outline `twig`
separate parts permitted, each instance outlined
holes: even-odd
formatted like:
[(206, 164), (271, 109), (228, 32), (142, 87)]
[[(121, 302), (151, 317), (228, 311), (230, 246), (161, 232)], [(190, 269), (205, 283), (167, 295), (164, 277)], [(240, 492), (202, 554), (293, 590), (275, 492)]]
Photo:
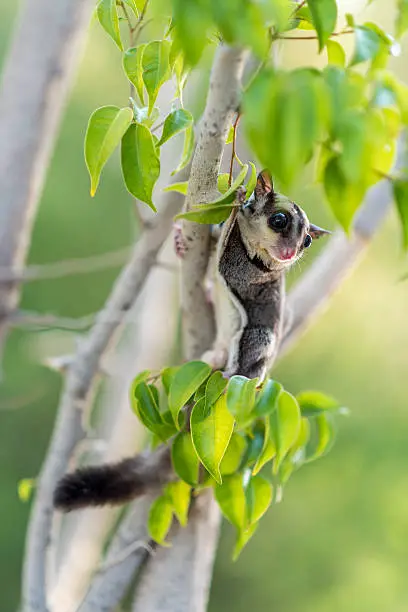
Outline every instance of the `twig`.
[(307, 0), (302, 0), (295, 8), (292, 13), (291, 16), (292, 20), (294, 18), (299, 10), (304, 7), (307, 2)]
[[(288, 36), (277, 34), (279, 35), (275, 35), (275, 39), (280, 40), (318, 40), (318, 37), (314, 35), (298, 36)], [(349, 29), (351, 30), (345, 30), (338, 32), (334, 32), (329, 36), (332, 37), (336, 37), (341, 36), (346, 34), (350, 34), (354, 33), (354, 29)]]
[[(23, 596), (27, 610), (36, 610), (32, 602), (31, 593), (36, 592), (36, 601), (45, 601), (45, 564), (51, 529), (53, 491), (56, 483), (65, 471), (71, 454), (78, 443), (84, 436), (82, 421), (84, 405), (89, 402), (94, 390), (102, 356), (117, 331), (124, 316), (130, 309), (156, 259), (157, 253), (168, 234), (175, 214), (179, 208), (180, 199), (175, 192), (169, 192), (165, 206), (161, 208), (154, 224), (145, 231), (134, 249), (131, 259), (117, 280), (105, 307), (98, 316), (94, 326), (87, 336), (79, 345), (74, 361), (68, 369), (65, 385), (61, 398), (55, 428), (40, 479), (28, 533), (24, 572)], [(46, 610), (39, 606), (37, 610)]]

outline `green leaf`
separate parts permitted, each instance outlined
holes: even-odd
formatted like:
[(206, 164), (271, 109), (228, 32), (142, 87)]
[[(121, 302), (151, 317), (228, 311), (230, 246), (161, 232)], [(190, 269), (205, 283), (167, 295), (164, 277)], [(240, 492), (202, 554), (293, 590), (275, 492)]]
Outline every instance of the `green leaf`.
[(248, 165), (244, 164), (239, 173), (227, 191), (218, 198), (203, 206), (219, 204), (223, 204), (232, 202), (235, 198), (235, 194), (237, 190), (243, 183), (245, 179), (248, 169)]
[(277, 452), (275, 444), (271, 439), (270, 430), (270, 421), (269, 417), (265, 417), (263, 421), (263, 438), (262, 449), (257, 457), (256, 462), (252, 470), (252, 474), (254, 475), (258, 474), (265, 464), (272, 460), (275, 456)]
[(259, 523), (254, 523), (247, 529), (243, 531), (238, 532), (237, 540), (234, 548), (233, 557), (233, 561), (236, 561), (245, 546), (249, 541), (255, 532), (258, 527)]
[(251, 174), (246, 186), (246, 199), (247, 199), (251, 196), (255, 189), (257, 181), (257, 173), (255, 165), (253, 162), (249, 162), (249, 164), (251, 168)]
[(235, 206), (235, 204), (228, 204), (224, 205), (216, 204), (210, 204), (205, 206), (201, 206), (199, 210), (191, 210), (177, 215), (174, 219), (186, 219), (186, 220), (202, 224), (218, 224), (226, 220)]
[(120, 142), (123, 136), (131, 124), (133, 117), (131, 109), (127, 108), (120, 109), (115, 106), (105, 106), (94, 111), (89, 120), (85, 138), (84, 150), (86, 163), (91, 179), (91, 196), (94, 196), (98, 186), (101, 172), (106, 162)]
[(172, 523), (173, 513), (173, 509), (171, 501), (167, 496), (160, 496), (152, 503), (149, 514), (148, 521), (148, 531), (151, 538), (156, 542), (162, 546), (171, 546), (165, 540)]
[(247, 507), (245, 491), (243, 485), (243, 475), (239, 473), (224, 478), (222, 484), (217, 484), (214, 489), (215, 497), (223, 514), (228, 520), (232, 524), (240, 530), (247, 528)]
[(272, 501), (273, 495), (273, 488), (270, 482), (263, 477), (258, 475), (250, 478), (249, 482), (245, 489), (247, 507), (248, 525), (258, 522), (268, 509)]
[(208, 3), (189, 2), (187, 11), (185, 0), (172, 0), (173, 12), (174, 36), (177, 47), (183, 49), (185, 62), (192, 66), (197, 64), (207, 43), (207, 30), (211, 24), (211, 20)]
[(261, 390), (258, 395), (256, 403), (254, 409), (254, 415), (260, 417), (265, 416), (272, 413), (276, 409), (278, 396), (281, 392), (283, 388), (281, 384), (276, 381), (272, 379), (268, 379), (264, 384)]
[(103, 28), (114, 41), (120, 50), (123, 51), (123, 47), (120, 34), (119, 21), (116, 0), (99, 0), (97, 7), (97, 16), (100, 23)]
[(222, 482), (221, 475), (219, 467), (228, 446), (234, 427), (234, 420), (227, 408), (225, 395), (221, 395), (215, 404), (208, 409), (205, 408), (205, 402), (204, 398), (200, 399), (195, 405), (191, 414), (191, 436), (195, 450), (205, 468), (218, 483)]
[(180, 132), (185, 130), (193, 125), (193, 117), (190, 112), (183, 109), (177, 109), (169, 114), (166, 118), (164, 123), (162, 135), (157, 145), (160, 146), (170, 139), (172, 137)]
[(137, 123), (131, 125), (123, 137), (121, 153), (122, 169), (125, 183), (128, 190), (132, 195), (149, 205), (152, 210), (157, 211), (152, 201), (152, 196), (153, 188), (160, 174), (160, 161), (150, 129), (141, 124)]
[(162, 420), (160, 415), (155, 386), (142, 381), (137, 381), (136, 384), (133, 382), (130, 395), (132, 408), (133, 410), (145, 426), (152, 431), (156, 432), (156, 426), (162, 424)]
[(139, 7), (137, 1), (135, 0), (121, 0), (130, 7), (134, 14), (138, 17), (139, 15), (139, 11), (143, 6), (139, 0)]
[(211, 374), (211, 367), (207, 364), (201, 361), (191, 361), (181, 366), (176, 373), (170, 386), (169, 395), (169, 408), (173, 415), (174, 420), (177, 426), (179, 412), (187, 403), (200, 386)]
[(399, 39), (408, 29), (408, 0), (398, 0), (398, 11), (396, 16), (395, 27), (396, 35)]
[(304, 391), (295, 396), (299, 404), (301, 412), (303, 416), (314, 416), (326, 411), (337, 411), (340, 407), (339, 402), (332, 397), (318, 391)]
[(218, 190), (221, 194), (225, 194), (225, 193), (229, 188), (228, 182), (229, 180), (229, 173), (222, 173), (218, 175), (217, 182), (217, 186)]
[(166, 395), (169, 395), (169, 391), (170, 389), (171, 383), (177, 371), (179, 370), (180, 366), (173, 366), (165, 368), (161, 371), (161, 378), (164, 390), (165, 390)]
[(351, 183), (346, 180), (339, 160), (339, 156), (334, 155), (327, 163), (324, 174), (324, 184), (325, 192), (331, 208), (335, 216), (346, 232), (348, 232), (354, 215), (362, 201), (365, 192), (365, 188), (364, 184), (358, 183)]
[(176, 169), (171, 173), (172, 176), (182, 170), (189, 162), (192, 156), (194, 149), (194, 131), (192, 126), (185, 130), (184, 144), (183, 147), (182, 157), (180, 162)]
[(31, 497), (33, 490), (35, 486), (36, 480), (32, 478), (21, 479), (18, 483), (17, 492), (18, 492), (18, 496), (21, 502), (25, 503), (29, 501)]
[(279, 479), (281, 484), (285, 484), (289, 479), (294, 470), (296, 470), (304, 464), (306, 457), (306, 446), (310, 437), (310, 424), (307, 418), (303, 417), (301, 421), (301, 425), (298, 437), (296, 441), (282, 462), (279, 469)]
[(123, 56), (123, 67), (128, 79), (134, 86), (142, 105), (144, 105), (144, 92), (143, 71), (142, 60), (146, 44), (142, 44), (138, 46), (128, 49)]
[(228, 386), (226, 399), (228, 409), (238, 422), (245, 424), (254, 406), (255, 402), (256, 388), (258, 379), (249, 379), (243, 376), (231, 376)]
[(173, 507), (174, 512), (181, 526), (187, 526), (188, 514), (191, 496), (191, 487), (183, 481), (177, 481), (167, 485), (166, 490), (166, 494), (170, 497)]
[(234, 474), (239, 468), (246, 445), (245, 439), (239, 434), (234, 432), (231, 438), (228, 446), (220, 465), (220, 471), (222, 476), (227, 475)]
[(181, 182), (173, 183), (163, 189), (164, 192), (168, 192), (175, 191), (180, 193), (184, 195), (186, 195), (188, 190), (188, 181), (183, 181), (185, 182)]
[(315, 27), (319, 41), (319, 51), (321, 52), (325, 45), (328, 39), (335, 29), (337, 18), (337, 7), (336, 0), (308, 0), (308, 4), (310, 11), (314, 27)]
[(295, 397), (286, 391), (282, 391), (278, 398), (278, 404), (276, 409), (270, 417), (271, 431), (271, 436), (276, 447), (277, 453), (274, 462), (274, 473), (277, 473), (281, 462), (296, 440), (299, 433), (301, 422), (301, 416), (300, 409)]
[(235, 126), (231, 125), (228, 131), (227, 137), (225, 141), (225, 144), (230, 144), (233, 142), (234, 132), (234, 127)]
[(143, 73), (143, 79), (149, 98), (149, 113), (153, 108), (160, 88), (166, 80), (170, 79), (170, 74), (169, 55), (171, 43), (165, 40), (148, 42), (145, 47), (142, 59)]
[(133, 379), (132, 384), (132, 388), (134, 388), (140, 383), (138, 382), (143, 382), (150, 377), (151, 373), (151, 370), (144, 370), (137, 374), (136, 377)]
[(321, 457), (328, 452), (334, 443), (335, 435), (334, 427), (331, 419), (331, 415), (327, 413), (323, 413), (309, 420), (312, 426), (311, 437), (310, 441), (306, 449), (306, 462), (311, 462)]
[(171, 453), (173, 466), (176, 473), (183, 481), (192, 486), (194, 486), (198, 483), (199, 469), (199, 460), (191, 439), (190, 433), (186, 432), (180, 432), (175, 438), (172, 445), (172, 449)]
[(381, 48), (381, 39), (377, 32), (366, 26), (355, 26), (355, 51), (350, 63), (351, 67), (352, 66), (365, 61), (374, 59)]
[(209, 409), (218, 399), (225, 389), (228, 383), (227, 379), (224, 377), (220, 371), (212, 373), (206, 384), (205, 395), (205, 409)]
[(340, 43), (336, 41), (328, 39), (326, 43), (326, 47), (328, 59), (329, 64), (335, 65), (344, 68), (346, 63), (346, 55), (344, 50)]
[(400, 219), (401, 223), (403, 243), (404, 250), (408, 248), (408, 181), (404, 180), (393, 180), (393, 189), (395, 201)]

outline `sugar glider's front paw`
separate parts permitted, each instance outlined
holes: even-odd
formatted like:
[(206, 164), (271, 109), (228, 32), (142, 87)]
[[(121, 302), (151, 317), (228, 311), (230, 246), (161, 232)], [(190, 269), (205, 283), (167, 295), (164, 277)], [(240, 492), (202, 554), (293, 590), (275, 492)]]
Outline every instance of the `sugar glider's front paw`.
[(228, 350), (224, 347), (217, 347), (212, 350), (206, 351), (202, 357), (202, 361), (209, 364), (213, 370), (220, 370), (224, 368), (227, 362), (228, 358)]
[(182, 259), (185, 255), (188, 249), (187, 244), (182, 231), (182, 226), (178, 223), (173, 223), (174, 239), (174, 245), (175, 251), (177, 256)]

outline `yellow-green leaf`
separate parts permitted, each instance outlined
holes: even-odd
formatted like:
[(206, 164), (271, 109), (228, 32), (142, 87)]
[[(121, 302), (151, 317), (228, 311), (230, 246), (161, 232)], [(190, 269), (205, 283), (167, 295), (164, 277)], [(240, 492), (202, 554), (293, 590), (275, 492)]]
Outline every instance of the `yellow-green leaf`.
[(224, 477), (222, 484), (217, 484), (214, 489), (215, 497), (224, 516), (236, 527), (240, 530), (247, 528), (247, 505), (245, 491), (243, 484), (243, 477), (241, 473)]
[(162, 135), (157, 145), (160, 146), (170, 139), (172, 137), (180, 132), (185, 130), (193, 125), (193, 117), (190, 112), (183, 109), (178, 109), (173, 111), (166, 117), (163, 128)]
[(243, 437), (239, 434), (234, 432), (231, 438), (226, 451), (220, 465), (220, 471), (222, 476), (227, 475), (234, 474), (238, 469), (241, 463), (244, 451), (246, 447), (246, 443)]
[(191, 414), (191, 435), (194, 447), (203, 465), (218, 483), (222, 482), (220, 470), (220, 464), (223, 458), (231, 438), (234, 426), (234, 420), (227, 408), (225, 395), (221, 395), (215, 404), (206, 410), (204, 397), (195, 404)]
[(404, 249), (408, 249), (408, 181), (404, 180), (393, 180), (393, 186), (394, 196), (398, 212), (400, 218), (402, 231), (403, 245)]
[(123, 56), (123, 64), (124, 70), (130, 82), (134, 85), (141, 103), (144, 105), (144, 93), (143, 72), (142, 59), (146, 44), (142, 44), (138, 46), (128, 49)]
[(179, 164), (175, 170), (170, 174), (172, 175), (176, 174), (184, 168), (189, 162), (191, 158), (194, 148), (194, 131), (192, 126), (185, 130), (184, 144), (183, 147), (182, 157)]
[(278, 398), (277, 408), (270, 417), (271, 433), (277, 452), (274, 462), (274, 473), (278, 472), (280, 463), (295, 442), (298, 436), (301, 424), (301, 415), (299, 406), (296, 399), (291, 394), (286, 391), (282, 391)]
[(205, 395), (205, 408), (209, 408), (213, 404), (214, 404), (225, 389), (228, 383), (227, 379), (223, 375), (220, 371), (212, 373), (206, 384)]
[(175, 438), (172, 445), (172, 449), (171, 453), (173, 466), (176, 473), (183, 481), (192, 486), (194, 486), (198, 483), (199, 467), (199, 460), (193, 445), (190, 433), (186, 432), (180, 432)]
[(185, 182), (181, 182), (173, 183), (169, 185), (163, 189), (164, 192), (168, 192), (175, 191), (184, 195), (186, 195), (188, 190), (188, 181), (183, 181)]
[(99, 0), (97, 7), (97, 16), (100, 23), (103, 28), (114, 41), (121, 51), (123, 51), (123, 47), (120, 34), (119, 21), (117, 10), (117, 5), (116, 0)]
[(346, 61), (346, 55), (344, 49), (341, 44), (336, 41), (329, 39), (326, 43), (326, 47), (328, 59), (329, 64), (335, 65), (344, 68)]
[(308, 4), (313, 23), (317, 33), (319, 41), (319, 50), (321, 51), (324, 47), (328, 39), (335, 29), (337, 18), (337, 7), (336, 0), (308, 0)]
[(201, 206), (199, 210), (197, 209), (178, 214), (174, 219), (185, 219), (189, 221), (204, 224), (219, 224), (226, 220), (235, 206), (234, 204), (210, 204)]
[(121, 109), (115, 106), (105, 106), (94, 111), (89, 120), (85, 138), (84, 150), (86, 163), (91, 179), (91, 195), (94, 196), (98, 186), (102, 170), (106, 162), (120, 142), (132, 122), (133, 116), (132, 112), (130, 108), (125, 108)]
[(150, 536), (154, 541), (163, 546), (171, 546), (165, 539), (172, 524), (173, 512), (173, 507), (170, 499), (166, 496), (160, 496), (152, 503), (149, 514), (148, 521), (148, 531)]
[(268, 379), (264, 384), (261, 390), (258, 394), (256, 402), (254, 409), (254, 414), (261, 417), (272, 413), (276, 409), (278, 396), (281, 392), (283, 388), (281, 384), (276, 381), (272, 379)]
[(150, 130), (142, 124), (137, 123), (131, 125), (122, 140), (121, 156), (122, 168), (125, 183), (129, 192), (137, 198), (146, 203), (156, 212), (156, 209), (152, 201), (152, 196), (153, 188), (160, 174), (160, 161), (156, 147)]
[(256, 386), (259, 379), (249, 379), (243, 376), (236, 375), (231, 377), (228, 385), (226, 401), (228, 409), (238, 422), (244, 424), (248, 418), (255, 404)]
[(171, 383), (169, 393), (169, 408), (173, 415), (174, 420), (177, 426), (178, 420), (178, 414), (183, 407), (190, 399), (203, 382), (211, 375), (211, 367), (207, 364), (201, 361), (191, 361), (181, 366), (177, 371)]
[(255, 532), (258, 527), (259, 523), (254, 523), (247, 529), (242, 531), (238, 531), (237, 540), (234, 548), (233, 557), (233, 561), (236, 561), (243, 549), (249, 541)]
[(31, 497), (33, 489), (35, 485), (35, 479), (31, 478), (21, 479), (18, 483), (18, 496), (20, 500), (25, 503), (29, 501)]
[(159, 90), (163, 83), (170, 78), (170, 72), (169, 55), (171, 43), (166, 40), (148, 42), (145, 47), (142, 59), (143, 71), (143, 79), (149, 98), (149, 113), (153, 109)]
[(270, 482), (260, 475), (251, 477), (249, 482), (245, 489), (247, 508), (248, 524), (250, 525), (260, 520), (260, 519), (267, 510), (272, 502), (273, 492), (273, 488)]
[(174, 514), (175, 514), (179, 522), (182, 526), (186, 526), (188, 519), (188, 513), (191, 496), (191, 487), (183, 481), (177, 481), (167, 485), (166, 492), (172, 501)]

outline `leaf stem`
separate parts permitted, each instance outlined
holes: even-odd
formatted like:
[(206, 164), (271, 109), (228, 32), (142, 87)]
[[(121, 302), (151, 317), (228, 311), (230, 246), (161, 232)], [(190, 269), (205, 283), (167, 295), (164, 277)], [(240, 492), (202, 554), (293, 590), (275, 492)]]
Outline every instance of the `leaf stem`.
[(233, 136), (232, 145), (231, 156), (229, 174), (228, 182), (228, 186), (231, 187), (232, 180), (232, 176), (234, 160), (236, 157), (236, 141), (237, 129), (239, 121), (241, 116), (240, 112), (237, 112), (237, 115), (233, 125)]
[[(318, 37), (314, 35), (308, 36), (286, 36), (277, 34), (275, 39), (282, 40), (318, 40)], [(349, 34), (354, 33), (354, 29), (348, 29), (350, 30), (345, 30), (338, 32), (333, 32), (330, 36), (330, 37), (334, 37), (341, 36), (345, 34)]]

